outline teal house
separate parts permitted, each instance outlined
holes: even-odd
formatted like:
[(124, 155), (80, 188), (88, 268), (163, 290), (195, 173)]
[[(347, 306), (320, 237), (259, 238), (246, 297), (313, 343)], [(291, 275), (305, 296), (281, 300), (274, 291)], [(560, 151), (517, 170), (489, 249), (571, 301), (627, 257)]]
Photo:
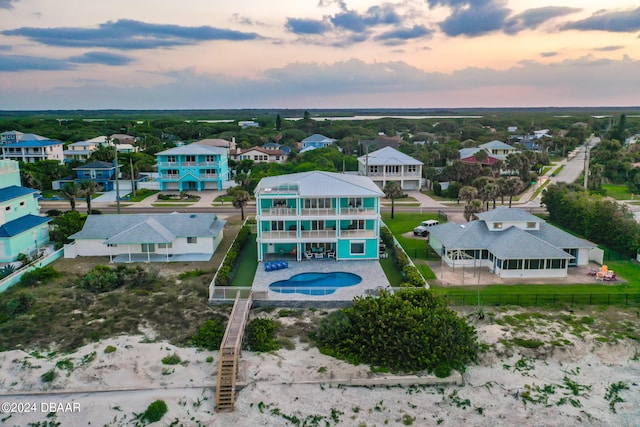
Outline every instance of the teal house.
[(157, 153), (158, 179), (161, 191), (187, 191), (222, 190), (224, 182), (229, 179), (228, 150), (224, 148), (193, 143), (188, 145), (173, 148)]
[(18, 162), (11, 160), (0, 160), (0, 262), (7, 263), (15, 261), (21, 253), (30, 254), (49, 243), (48, 223), (50, 218), (39, 216), (38, 191), (21, 186)]
[(263, 178), (255, 188), (256, 205), (258, 261), (288, 257), (299, 261), (309, 259), (364, 260), (379, 259), (380, 198), (385, 195), (370, 178), (364, 176), (318, 171), (313, 171)]

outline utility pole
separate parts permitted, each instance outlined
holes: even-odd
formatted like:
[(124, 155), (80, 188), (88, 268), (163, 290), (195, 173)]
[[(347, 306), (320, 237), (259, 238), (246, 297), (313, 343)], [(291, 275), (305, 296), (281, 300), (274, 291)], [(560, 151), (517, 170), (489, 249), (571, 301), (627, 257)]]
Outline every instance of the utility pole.
[(584, 187), (585, 191), (588, 191), (588, 184), (589, 168), (589, 164), (590, 150), (589, 141), (587, 141), (585, 148), (585, 152), (584, 171)]
[(119, 181), (119, 172), (118, 155), (117, 144), (114, 140), (115, 157), (115, 161), (116, 171), (115, 175), (116, 183), (116, 198), (117, 214), (121, 213), (120, 206), (120, 202)]
[(131, 176), (132, 192), (134, 198), (136, 195), (135, 176), (133, 166), (132, 157), (130, 154), (130, 170)]

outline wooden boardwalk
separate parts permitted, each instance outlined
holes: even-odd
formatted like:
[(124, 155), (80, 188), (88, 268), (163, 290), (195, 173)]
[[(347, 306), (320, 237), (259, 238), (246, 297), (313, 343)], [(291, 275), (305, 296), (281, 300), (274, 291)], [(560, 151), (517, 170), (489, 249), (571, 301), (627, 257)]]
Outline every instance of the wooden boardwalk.
[(241, 352), (242, 340), (252, 302), (252, 298), (251, 293), (247, 299), (240, 299), (240, 292), (238, 292), (235, 301), (220, 348), (216, 392), (216, 411), (233, 411), (235, 399), (235, 391), (238, 372), (238, 363)]

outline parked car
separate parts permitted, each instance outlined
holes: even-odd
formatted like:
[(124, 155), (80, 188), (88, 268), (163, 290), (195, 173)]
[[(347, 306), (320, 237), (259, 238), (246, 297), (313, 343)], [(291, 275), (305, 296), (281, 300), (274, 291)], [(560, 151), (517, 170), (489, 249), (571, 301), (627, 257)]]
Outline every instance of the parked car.
[(424, 220), (418, 227), (414, 228), (413, 233), (417, 236), (419, 235), (424, 237), (428, 236), (429, 232), (429, 228), (431, 227), (439, 224), (439, 221), (435, 220)]

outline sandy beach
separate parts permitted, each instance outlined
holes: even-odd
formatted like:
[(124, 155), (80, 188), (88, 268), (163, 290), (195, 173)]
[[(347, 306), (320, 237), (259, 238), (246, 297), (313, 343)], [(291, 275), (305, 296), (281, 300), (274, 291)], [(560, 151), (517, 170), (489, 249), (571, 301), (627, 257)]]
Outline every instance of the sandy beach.
[[(242, 353), (240, 381), (247, 384), (237, 394), (235, 412), (216, 413), (213, 406), (218, 353), (188, 348), (179, 348), (165, 342), (154, 342), (151, 330), (141, 336), (123, 336), (87, 345), (70, 354), (49, 354), (16, 350), (0, 353), (0, 389), (3, 405), (2, 423), (8, 426), (44, 425), (79, 426), (136, 426), (135, 415), (143, 412), (152, 401), (160, 399), (166, 402), (169, 412), (155, 425), (212, 426), (323, 426), (327, 425), (362, 426), (402, 425), (433, 426), (635, 426), (640, 423), (640, 395), (637, 390), (640, 374), (640, 344), (626, 337), (607, 341), (597, 334), (600, 319), (592, 313), (571, 313), (576, 320), (595, 317), (589, 328), (578, 331), (552, 319), (540, 318), (539, 326), (525, 330), (508, 322), (519, 312), (503, 311), (489, 312), (484, 320), (474, 320), (484, 350), (477, 365), (470, 366), (463, 375), (464, 384), (440, 386), (351, 387), (338, 384), (342, 379), (373, 377), (368, 366), (354, 366), (321, 354), (314, 346), (298, 342), (294, 350), (281, 350), (266, 354)], [(510, 344), (516, 335), (521, 338), (543, 340), (545, 344), (533, 349)], [(620, 310), (618, 321), (631, 321), (638, 316), (636, 310)], [(177, 355), (181, 363), (173, 365), (162, 364), (162, 358)], [(42, 374), (53, 369), (57, 376), (49, 383), (42, 382)], [(553, 344), (549, 343), (549, 337), (557, 337)]]

